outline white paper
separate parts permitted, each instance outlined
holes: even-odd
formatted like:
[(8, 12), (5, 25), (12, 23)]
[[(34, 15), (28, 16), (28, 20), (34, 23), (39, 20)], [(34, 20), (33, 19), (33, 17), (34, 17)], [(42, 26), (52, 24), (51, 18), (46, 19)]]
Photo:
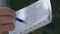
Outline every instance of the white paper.
[[(17, 11), (16, 13), (16, 17), (23, 20), (25, 23), (22, 23), (18, 21), (16, 21), (15, 26), (15, 27), (14, 31), (10, 31), (9, 34), (26, 34), (32, 31), (42, 27), (43, 26), (44, 26), (50, 23), (52, 19), (52, 17), (51, 6), (49, 2), (48, 4), (48, 1), (44, 0), (40, 0), (35, 3), (31, 4), (31, 5), (26, 7), (22, 9)], [(50, 2), (50, 0), (49, 1)]]

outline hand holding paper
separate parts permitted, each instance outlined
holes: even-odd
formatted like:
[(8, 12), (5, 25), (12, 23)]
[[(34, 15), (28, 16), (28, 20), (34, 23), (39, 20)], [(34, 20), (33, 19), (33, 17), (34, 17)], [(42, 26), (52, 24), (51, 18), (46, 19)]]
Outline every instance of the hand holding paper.
[(0, 32), (9, 31), (14, 30), (15, 26), (14, 24), (15, 22), (15, 15), (16, 17), (14, 10), (13, 10), (9, 8), (3, 7), (5, 8), (0, 8)]

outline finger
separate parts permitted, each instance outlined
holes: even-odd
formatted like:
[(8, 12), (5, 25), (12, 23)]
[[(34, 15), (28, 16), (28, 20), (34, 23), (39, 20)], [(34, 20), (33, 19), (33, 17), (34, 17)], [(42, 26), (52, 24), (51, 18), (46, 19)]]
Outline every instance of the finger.
[(6, 24), (8, 25), (4, 25), (0, 26), (0, 31), (10, 31), (14, 30), (15, 27), (14, 24)]
[(15, 19), (11, 17), (0, 17), (0, 25), (10, 23), (15, 23)]
[(15, 17), (16, 16), (15, 11), (9, 8), (0, 8), (0, 15), (9, 15)]

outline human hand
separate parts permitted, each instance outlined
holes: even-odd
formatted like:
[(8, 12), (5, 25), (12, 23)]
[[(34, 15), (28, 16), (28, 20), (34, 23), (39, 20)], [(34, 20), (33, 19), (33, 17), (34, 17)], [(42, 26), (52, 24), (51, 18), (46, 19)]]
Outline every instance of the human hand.
[(3, 7), (5, 8), (0, 8), (0, 32), (6, 31), (10, 31), (14, 30), (15, 26), (14, 24), (15, 22), (15, 15), (16, 17), (14, 10), (13, 10), (9, 8)]

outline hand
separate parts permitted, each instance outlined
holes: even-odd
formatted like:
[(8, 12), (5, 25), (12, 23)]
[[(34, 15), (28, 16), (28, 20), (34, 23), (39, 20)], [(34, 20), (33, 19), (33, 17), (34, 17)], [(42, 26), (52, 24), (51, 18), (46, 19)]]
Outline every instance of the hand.
[(15, 11), (9, 8), (5, 8), (7, 7), (3, 8), (0, 8), (0, 32), (6, 31), (10, 31), (14, 30), (15, 26), (14, 24), (15, 22), (15, 18), (16, 14), (15, 16)]

